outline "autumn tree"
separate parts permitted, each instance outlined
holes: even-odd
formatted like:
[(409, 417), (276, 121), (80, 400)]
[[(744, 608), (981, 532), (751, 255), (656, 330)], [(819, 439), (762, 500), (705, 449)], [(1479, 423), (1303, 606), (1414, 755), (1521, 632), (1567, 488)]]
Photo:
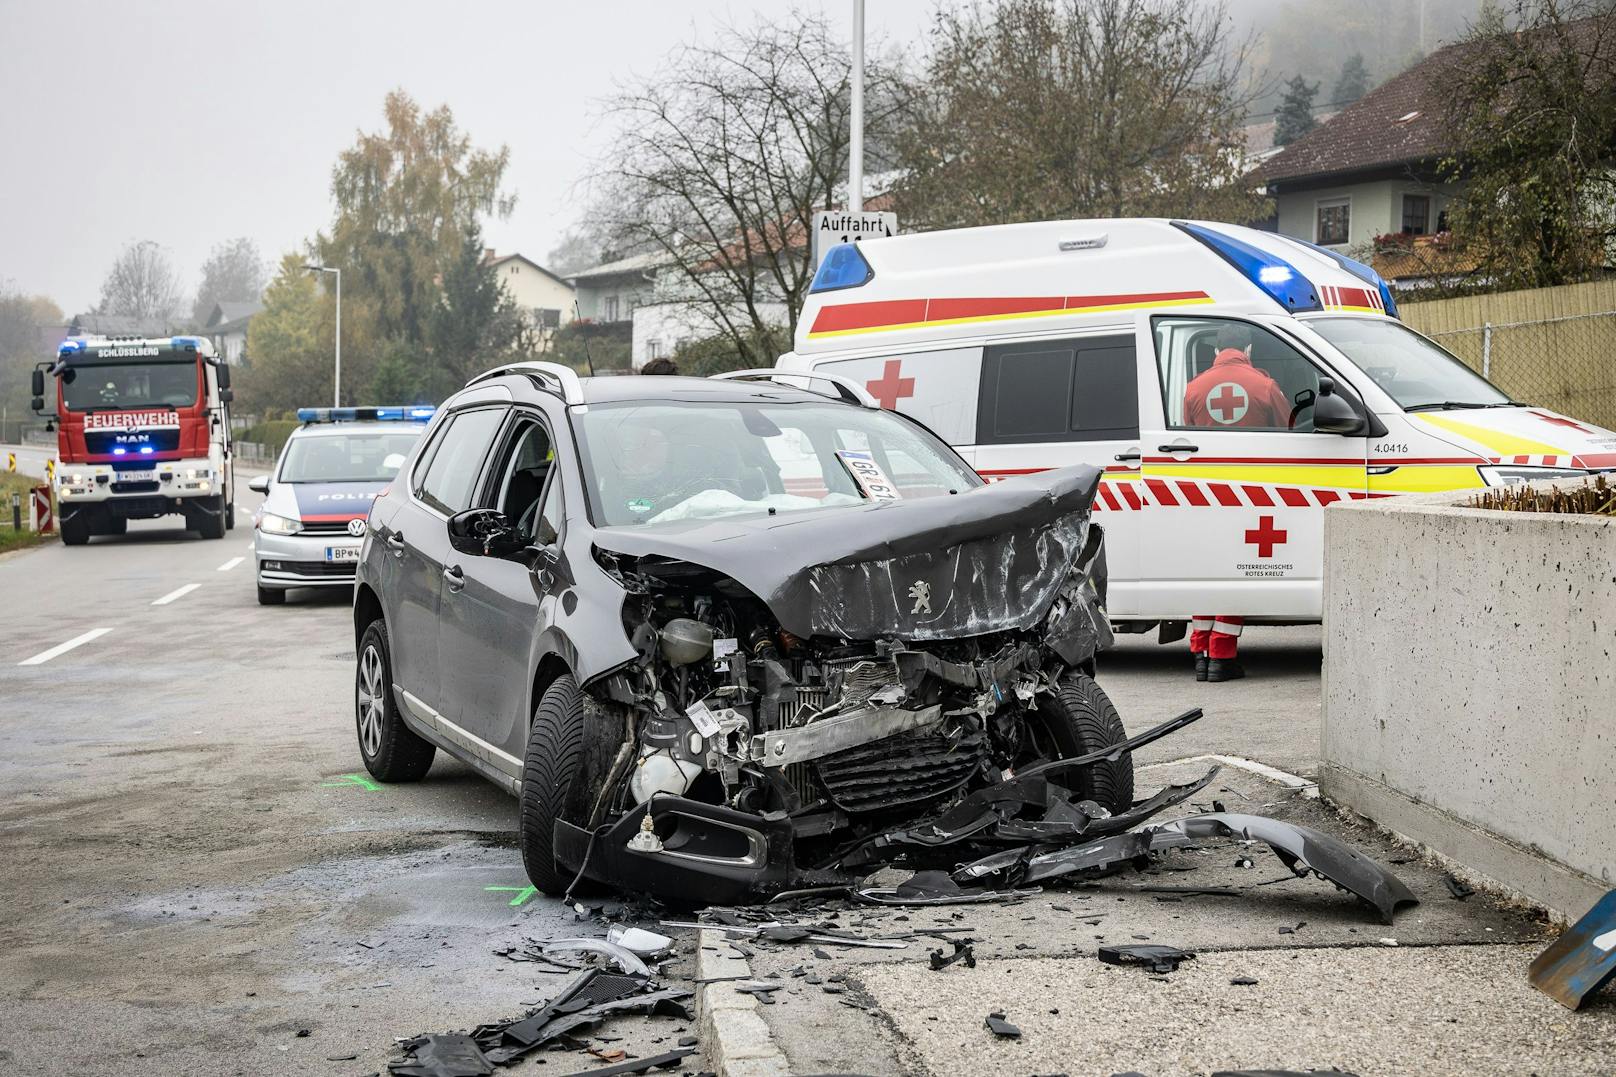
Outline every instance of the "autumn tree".
[(1444, 166), (1444, 178), (1463, 185), (1448, 210), (1452, 230), (1478, 264), (1474, 276), (1498, 288), (1532, 288), (1584, 280), (1611, 262), (1616, 217), (1616, 14), (1608, 4), (1555, 0), (1516, 0), (1507, 8), (1489, 7), (1441, 72), (1452, 157)]
[(201, 280), (192, 308), (192, 322), (195, 327), (204, 327), (215, 305), (221, 301), (250, 302), (259, 300), (265, 287), (267, 278), (264, 261), (255, 242), (246, 237), (239, 237), (215, 246), (202, 267)]
[[(659, 70), (615, 98), (609, 106), (612, 152), (594, 179), (598, 193), (596, 215), (620, 252), (658, 252), (668, 265), (661, 298), (677, 300), (693, 322), (697, 337), (720, 336), (733, 344), (738, 363), (767, 366), (788, 349), (812, 273), (808, 237), (814, 211), (845, 204), (848, 161), (850, 57), (844, 42), (819, 15), (796, 15), (787, 20), (724, 30), (707, 42), (682, 45), (667, 56)], [(902, 84), (878, 54), (866, 64), (868, 169), (875, 170), (902, 100)]]
[(1317, 83), (1310, 85), (1298, 74), (1287, 82), (1285, 93), (1275, 119), (1274, 143), (1280, 146), (1288, 145), (1317, 126), (1313, 113), (1313, 102), (1320, 87)]
[(128, 316), (169, 322), (178, 317), (181, 306), (179, 275), (165, 249), (154, 241), (143, 240), (130, 244), (118, 255), (103, 282), (96, 313)]
[(249, 364), (237, 374), (234, 387), (241, 411), (287, 410), (330, 401), (334, 375), (334, 304), (304, 268), (307, 257), (293, 253), (285, 255), (263, 295), (264, 308), (249, 324), (246, 352)]
[(900, 143), (903, 175), (895, 193), (905, 230), (1083, 217), (1192, 215), (1239, 222), (1265, 217), (1270, 205), (1245, 184), (1243, 120), (1247, 102), (1244, 50), (1232, 40), (1221, 4), (1184, 4), (1171, 0), (996, 0), (985, 5), (942, 9), (935, 20), (909, 128)]

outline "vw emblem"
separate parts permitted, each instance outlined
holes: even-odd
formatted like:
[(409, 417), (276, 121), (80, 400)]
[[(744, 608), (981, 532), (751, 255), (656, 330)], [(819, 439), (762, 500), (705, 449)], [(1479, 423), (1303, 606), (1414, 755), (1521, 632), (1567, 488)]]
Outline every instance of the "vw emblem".
[(364, 535), (366, 530), (366, 519), (357, 517), (350, 520), (347, 524), (347, 530), (349, 534), (355, 537), (360, 537)]

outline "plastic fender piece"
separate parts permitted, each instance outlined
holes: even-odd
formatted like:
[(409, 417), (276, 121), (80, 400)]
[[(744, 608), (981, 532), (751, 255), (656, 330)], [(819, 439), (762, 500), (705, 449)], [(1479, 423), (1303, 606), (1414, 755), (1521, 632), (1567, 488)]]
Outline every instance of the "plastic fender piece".
[(1267, 843), (1295, 875), (1301, 876), (1311, 871), (1354, 894), (1377, 909), (1384, 924), (1392, 924), (1395, 911), (1403, 905), (1418, 904), (1418, 898), (1390, 871), (1332, 836), (1301, 826), (1259, 816), (1233, 813), (1210, 813), (1172, 821), (1150, 829), (1154, 840), (1169, 841), (1179, 838), (1231, 837), (1244, 840), (1259, 840)]
[(1616, 977), (1616, 889), (1605, 895), (1574, 925), (1564, 932), (1531, 962), (1527, 977), (1530, 984), (1570, 1009), (1577, 1010), (1588, 997)]
[(639, 956), (626, 947), (600, 939), (573, 938), (546, 940), (539, 944), (544, 953), (575, 952), (581, 951), (602, 955), (614, 961), (624, 974), (649, 978), (651, 970)]

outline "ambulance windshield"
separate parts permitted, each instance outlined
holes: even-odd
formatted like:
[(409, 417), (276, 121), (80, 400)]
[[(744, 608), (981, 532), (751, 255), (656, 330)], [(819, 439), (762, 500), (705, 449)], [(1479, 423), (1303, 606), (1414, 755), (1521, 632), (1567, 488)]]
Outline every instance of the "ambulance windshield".
[(650, 525), (747, 514), (778, 513), (862, 505), (869, 500), (922, 498), (960, 492), (981, 484), (981, 480), (953, 451), (917, 426), (890, 412), (830, 403), (677, 402), (659, 401), (592, 405), (575, 418), (596, 521), (599, 526)]
[(1394, 320), (1377, 318), (1326, 318), (1309, 320), (1307, 324), (1349, 358), (1405, 410), (1438, 410), (1442, 409), (1511, 406), (1512, 400), (1446, 350)]

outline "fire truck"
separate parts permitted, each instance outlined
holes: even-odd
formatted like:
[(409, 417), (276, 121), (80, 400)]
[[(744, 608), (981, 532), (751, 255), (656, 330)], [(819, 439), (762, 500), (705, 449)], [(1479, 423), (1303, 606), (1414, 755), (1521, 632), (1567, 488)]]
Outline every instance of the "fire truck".
[(43, 415), (46, 377), (55, 379), (56, 401), (53, 423), (57, 433), (59, 466), (56, 475), (60, 533), (66, 545), (84, 545), (92, 535), (123, 535), (129, 520), (182, 514), (187, 528), (209, 539), (221, 539), (234, 524), (234, 484), (228, 406), (232, 398), (229, 369), (203, 337), (175, 336), (167, 339), (86, 337), (63, 340), (54, 361), (38, 364), (32, 375), (33, 409)]

